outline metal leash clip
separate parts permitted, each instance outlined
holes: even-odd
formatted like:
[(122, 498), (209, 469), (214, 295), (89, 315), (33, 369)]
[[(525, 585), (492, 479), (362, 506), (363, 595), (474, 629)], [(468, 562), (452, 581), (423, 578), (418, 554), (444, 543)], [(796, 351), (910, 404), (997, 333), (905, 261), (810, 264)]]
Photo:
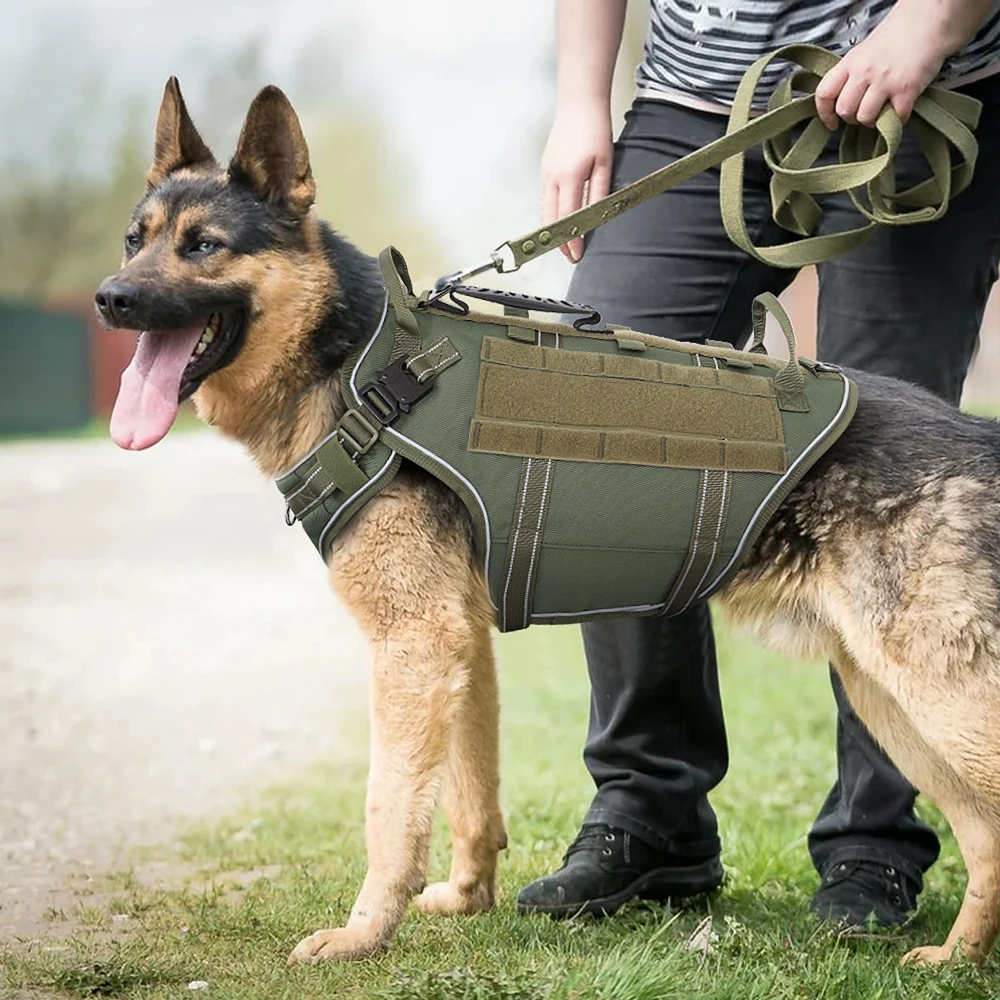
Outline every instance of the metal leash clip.
[(492, 269), (499, 273), (507, 273), (518, 269), (513, 260), (513, 256), (508, 253), (510, 260), (508, 265), (501, 251), (508, 246), (504, 244), (492, 252), (487, 260), (467, 268), (455, 270), (439, 278), (435, 283), (434, 288), (423, 304), (429, 305), (438, 300), (471, 277)]

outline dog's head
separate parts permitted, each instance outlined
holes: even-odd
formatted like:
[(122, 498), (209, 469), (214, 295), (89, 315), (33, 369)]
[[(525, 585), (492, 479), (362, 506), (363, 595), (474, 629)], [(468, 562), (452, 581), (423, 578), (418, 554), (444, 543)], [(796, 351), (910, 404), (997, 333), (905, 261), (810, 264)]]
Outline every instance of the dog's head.
[(189, 117), (176, 78), (167, 82), (156, 126), (154, 153), (145, 194), (136, 207), (125, 234), (122, 268), (102, 283), (94, 297), (99, 316), (106, 326), (140, 331), (135, 356), (123, 376), (111, 423), (111, 436), (121, 447), (140, 450), (158, 442), (172, 426), (180, 402), (204, 384), (209, 396), (249, 400), (280, 367), (287, 367), (302, 331), (314, 325), (334, 290), (334, 276), (322, 249), (318, 226), (310, 212), (316, 194), (308, 151), (297, 116), (283, 93), (273, 86), (262, 90), (249, 109), (235, 153), (227, 169), (218, 164)]

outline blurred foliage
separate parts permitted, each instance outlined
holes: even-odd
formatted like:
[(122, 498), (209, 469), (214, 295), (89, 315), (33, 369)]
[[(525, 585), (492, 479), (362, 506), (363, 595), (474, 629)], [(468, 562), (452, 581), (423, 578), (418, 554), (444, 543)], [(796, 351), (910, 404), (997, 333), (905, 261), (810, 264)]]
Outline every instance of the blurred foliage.
[[(101, 171), (78, 169), (78, 152), (86, 146), (91, 115), (79, 116), (49, 143), (51, 152), (44, 171), (22, 164), (0, 164), (0, 297), (39, 300), (89, 294), (96, 284), (119, 266), (122, 236), (132, 209), (142, 192), (151, 151), (156, 109), (126, 97), (120, 101), (122, 125), (119, 138)], [(383, 134), (377, 121), (338, 92), (336, 78), (323, 73), (323, 63), (306, 52), (290, 95), (298, 108), (312, 153), (318, 192), (317, 212), (347, 237), (373, 254), (390, 242), (404, 250), (415, 275), (441, 270), (441, 256), (407, 208), (406, 171)], [(230, 154), (252, 94), (272, 79), (266, 67), (264, 44), (257, 39), (218, 61), (197, 100), (187, 95), (194, 119), (221, 160)]]

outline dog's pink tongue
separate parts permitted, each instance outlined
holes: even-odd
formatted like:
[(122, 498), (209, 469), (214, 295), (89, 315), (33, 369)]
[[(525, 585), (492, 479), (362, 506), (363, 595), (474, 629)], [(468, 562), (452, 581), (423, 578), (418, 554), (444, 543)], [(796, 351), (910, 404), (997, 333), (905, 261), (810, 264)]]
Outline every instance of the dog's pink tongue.
[(184, 370), (201, 336), (203, 324), (179, 330), (148, 332), (141, 333), (133, 359), (121, 377), (120, 386), (110, 422), (110, 434), (114, 442), (123, 449), (140, 450), (150, 447), (165, 436), (177, 415), (179, 389)]

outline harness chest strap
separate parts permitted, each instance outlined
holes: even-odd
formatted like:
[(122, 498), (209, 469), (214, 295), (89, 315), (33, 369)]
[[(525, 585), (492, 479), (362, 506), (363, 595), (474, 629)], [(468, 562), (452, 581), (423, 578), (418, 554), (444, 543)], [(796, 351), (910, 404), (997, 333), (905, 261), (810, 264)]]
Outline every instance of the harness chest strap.
[[(338, 421), (333, 432), (293, 469), (278, 478), (277, 483), (286, 501), (286, 524), (292, 525), (301, 520), (317, 548), (337, 517), (352, 513), (384, 484), (386, 473), (394, 474), (400, 463), (398, 456), (379, 440), (380, 426), (386, 426), (429, 390), (436, 375), (459, 361), (461, 356), (445, 336), (427, 348), (410, 356), (400, 355), (370, 383), (359, 391), (362, 405), (349, 407)], [(413, 330), (419, 331), (403, 295), (404, 282), (408, 286), (408, 275), (402, 279), (395, 267), (386, 267), (387, 300), (392, 299), (396, 318), (402, 313), (402, 324), (398, 320), (394, 344), (407, 346), (413, 343)], [(374, 450), (386, 454), (385, 461), (370, 461), (365, 458)], [(384, 310), (380, 328), (387, 315)], [(346, 368), (354, 368), (350, 359)]]

